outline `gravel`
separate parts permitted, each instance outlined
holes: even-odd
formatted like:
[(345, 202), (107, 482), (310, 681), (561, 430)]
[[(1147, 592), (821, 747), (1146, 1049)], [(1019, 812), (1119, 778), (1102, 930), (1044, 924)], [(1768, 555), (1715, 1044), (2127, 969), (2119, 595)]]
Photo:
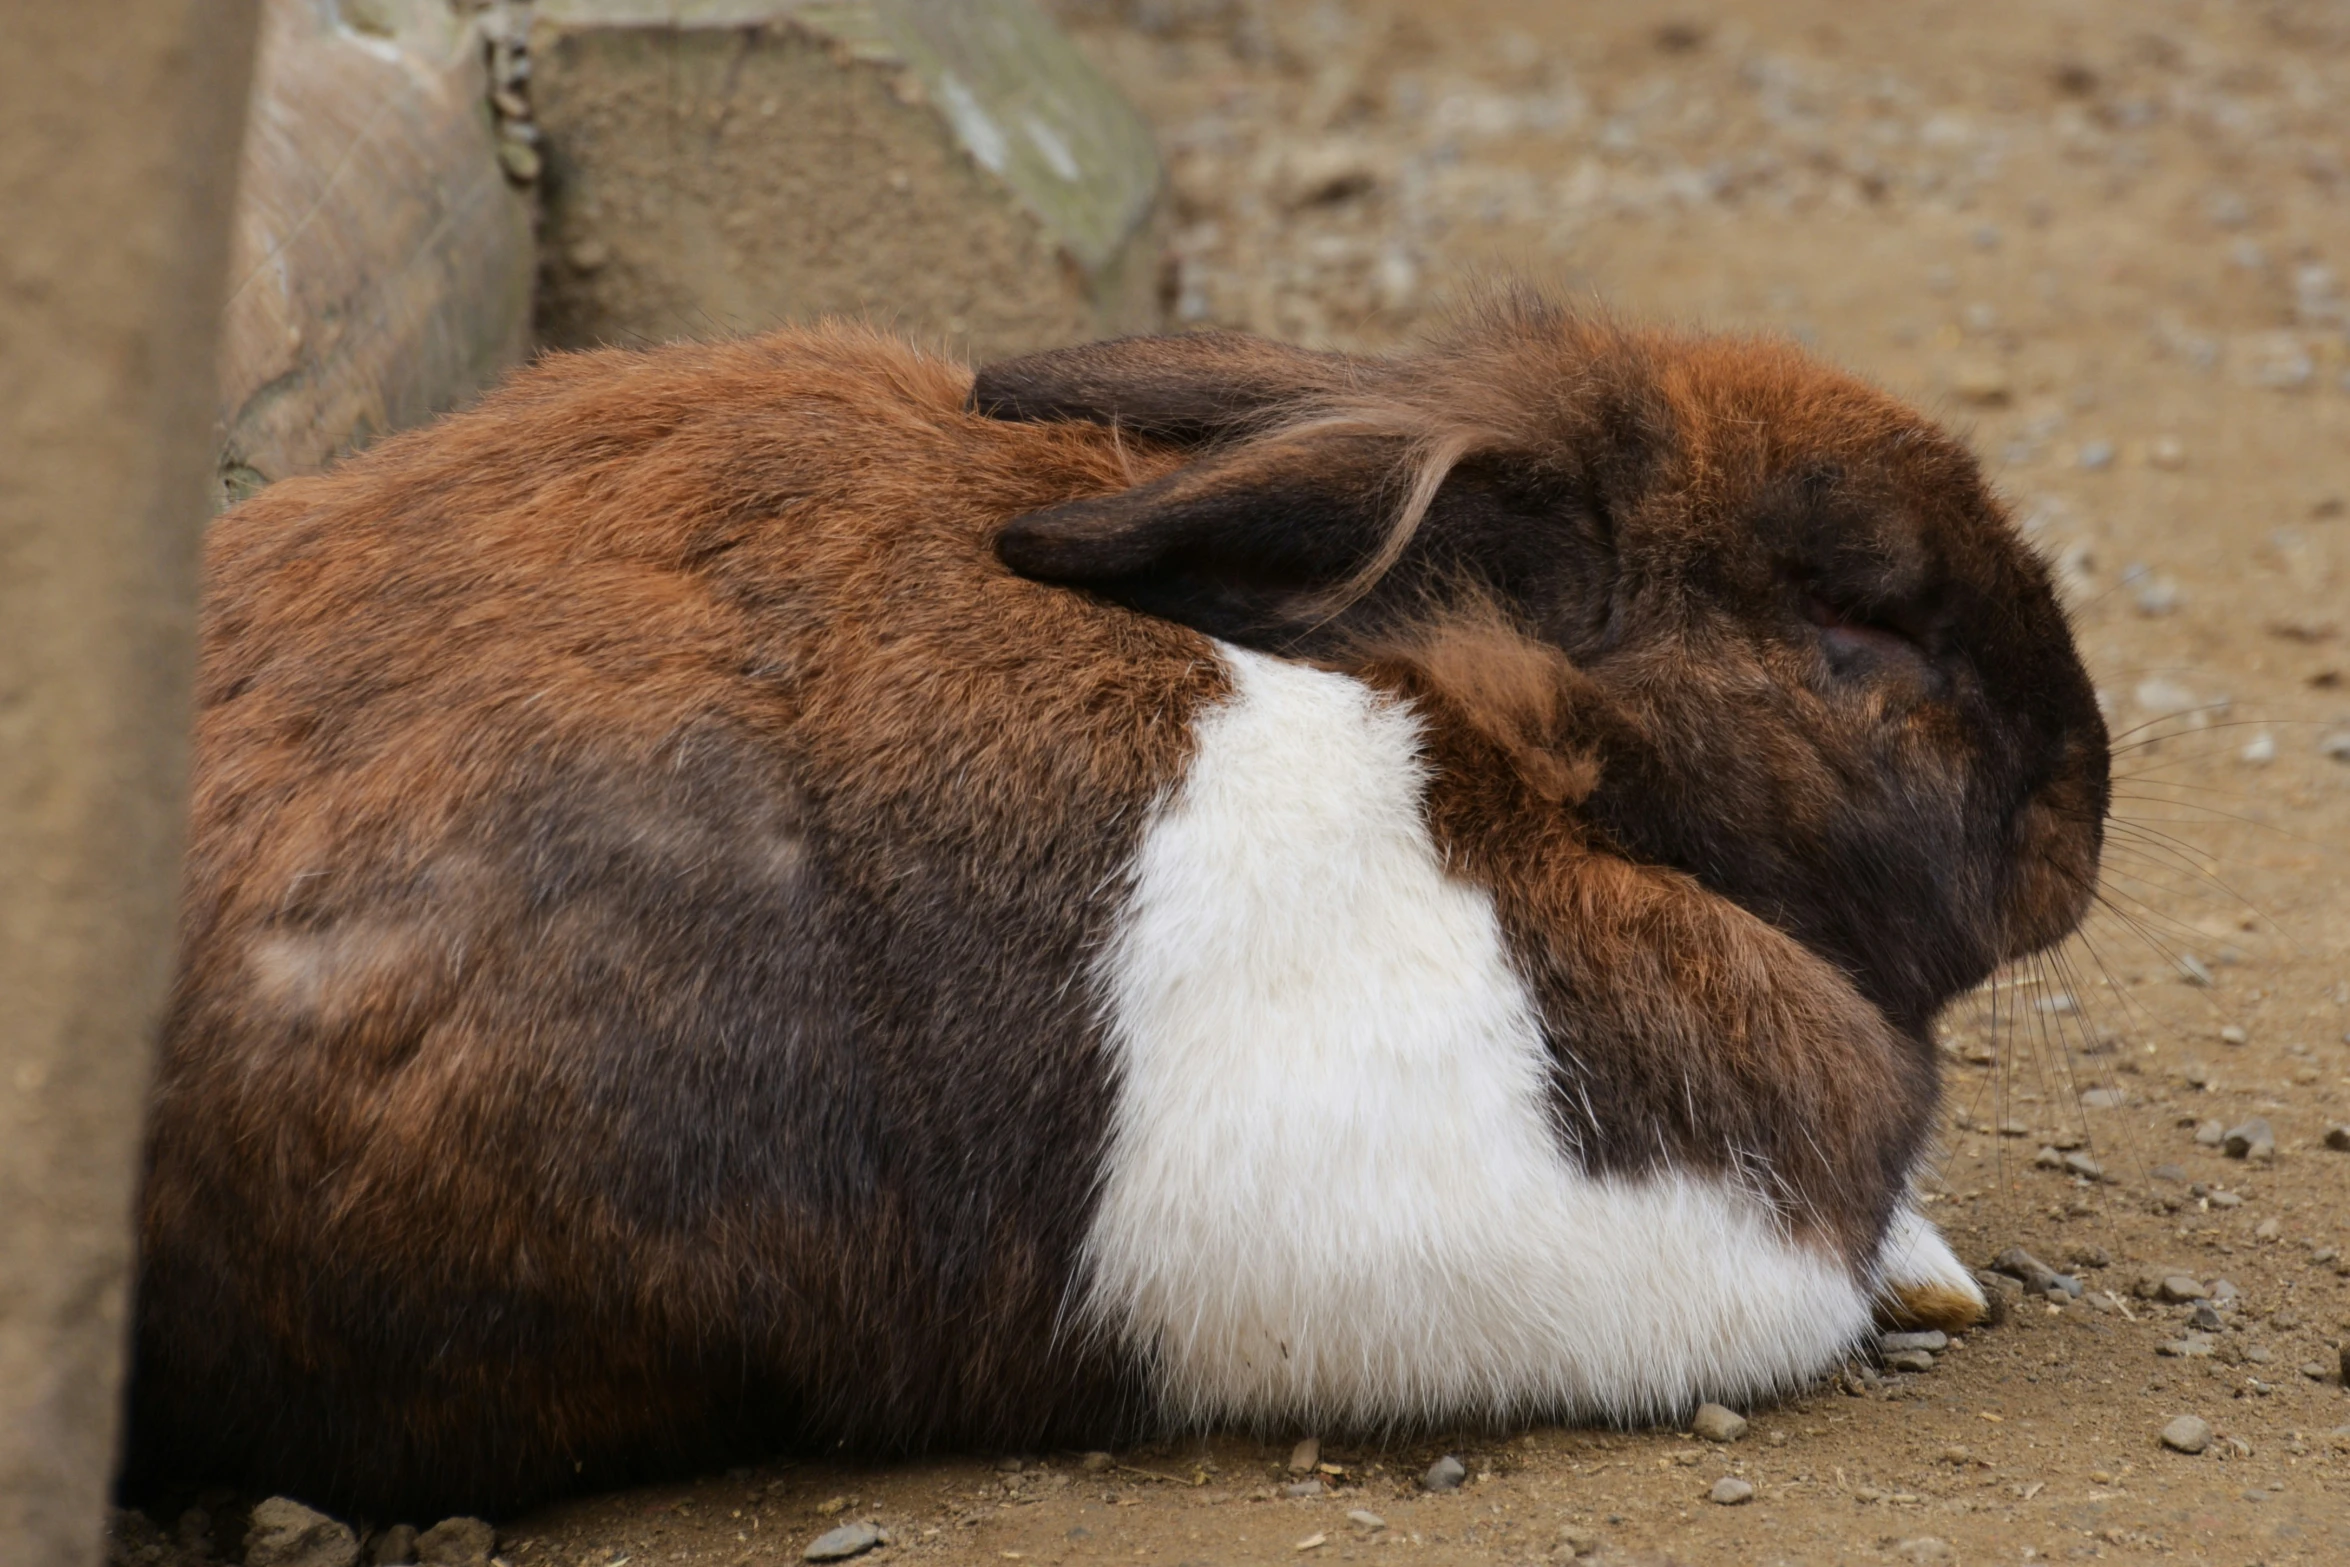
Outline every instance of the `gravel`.
[(2330, 1150), (2350, 1153), (2350, 1124), (2334, 1124), (2327, 1127), (2323, 1135), (2323, 1145)]
[(2160, 1441), (2164, 1447), (2183, 1454), (2196, 1455), (2203, 1453), (2212, 1441), (2213, 1432), (2209, 1423), (2199, 1417), (2182, 1414), (2168, 1422), (2161, 1430)]
[(1466, 1476), (1465, 1466), (1454, 1455), (1445, 1455), (1434, 1462), (1421, 1478), (1421, 1487), (1432, 1492), (1450, 1492), (1458, 1489)]
[(1287, 1466), (1291, 1473), (1303, 1475), (1313, 1473), (1320, 1462), (1320, 1450), (1318, 1438), (1308, 1437), (1296, 1443), (1288, 1459)]
[(1690, 1428), (1693, 1434), (1705, 1440), (1718, 1443), (1733, 1443), (1748, 1434), (1749, 1424), (1745, 1418), (1723, 1405), (1708, 1402), (1699, 1406), (1692, 1420)]
[(1936, 1362), (1933, 1354), (1923, 1349), (1909, 1349), (1886, 1354), (1883, 1358), (1885, 1366), (1891, 1370), (1909, 1372), (1923, 1372), (1932, 1370)]
[(1357, 1508), (1349, 1510), (1346, 1516), (1351, 1523), (1368, 1532), (1376, 1532), (1388, 1528), (1387, 1522), (1380, 1516), (1366, 1509)]
[(870, 1522), (856, 1522), (837, 1527), (820, 1536), (803, 1550), (803, 1559), (812, 1562), (828, 1562), (850, 1559), (873, 1549), (884, 1542), (883, 1532)]
[(2161, 1278), (2155, 1292), (2157, 1298), (2166, 1302), (2183, 1303), (2207, 1299), (2208, 1292), (2201, 1282), (2191, 1276), (2180, 1274), (2167, 1274)]
[(246, 1538), (245, 1567), (356, 1567), (359, 1547), (350, 1527), (283, 1496), (268, 1498), (254, 1507)]
[(1998, 1256), (1991, 1265), (1993, 1270), (2021, 1280), (2029, 1294), (2044, 1295), (2056, 1289), (2073, 1298), (2081, 1297), (2084, 1288), (2078, 1277), (2058, 1273), (2021, 1248), (2009, 1248)]
[(1708, 1492), (1708, 1499), (1717, 1504), (1727, 1506), (1741, 1505), (1750, 1502), (1755, 1494), (1755, 1488), (1751, 1482), (1734, 1476), (1724, 1476), (1716, 1481)]
[(1880, 1353), (1888, 1355), (1908, 1351), (1923, 1351), (1937, 1353), (1948, 1348), (1950, 1340), (1944, 1332), (1938, 1330), (1882, 1333), (1877, 1341)]

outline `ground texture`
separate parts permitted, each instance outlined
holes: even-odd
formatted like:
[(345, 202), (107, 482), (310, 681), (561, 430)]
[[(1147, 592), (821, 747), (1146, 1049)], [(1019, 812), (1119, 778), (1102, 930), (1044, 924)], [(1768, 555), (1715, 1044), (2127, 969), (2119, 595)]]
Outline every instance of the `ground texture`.
[[(500, 1556), (519, 1567), (791, 1562), (827, 1530), (868, 1520), (888, 1535), (866, 1561), (1211, 1564), (1317, 1560), (2015, 1563), (2048, 1559), (2349, 1562), (2350, 1153), (2325, 1147), (2327, 1126), (2350, 1120), (2350, 318), (2350, 11), (2318, 1), (2005, 0), (1884, 6), (1744, 0), (1672, 11), (1624, 0), (1386, 0), (1269, 6), (1218, 0), (1064, 1), (1081, 41), (1157, 123), (1179, 196), (1174, 297), (1180, 318), (1359, 348), (1404, 342), (1481, 274), (1523, 274), (1633, 316), (1789, 334), (1942, 413), (1970, 433), (2020, 518), (2061, 565), (2118, 739), (2120, 781), (2105, 910), (2068, 952), (2011, 975), (1948, 1019), (1945, 1154), (1928, 1209), (1973, 1265), (2019, 1246), (2081, 1285), (2063, 1304), (2015, 1292), (2007, 1317), (1911, 1372), (1859, 1361), (1834, 1385), (1768, 1409), (1726, 1445), (1667, 1430), (1441, 1433), (1379, 1446), (1326, 1437), (1312, 1482), (1291, 1468), (1293, 1431), (1110, 1454), (979, 1455), (875, 1468), (787, 1462), (499, 1521)], [(2210, 1427), (2200, 1454), (2166, 1449), (2160, 1433), (2180, 1415)], [(1450, 1453), (1466, 1483), (1431, 1494), (1420, 1477)], [(1740, 1503), (1711, 1500), (1725, 1476), (1753, 1487)]]

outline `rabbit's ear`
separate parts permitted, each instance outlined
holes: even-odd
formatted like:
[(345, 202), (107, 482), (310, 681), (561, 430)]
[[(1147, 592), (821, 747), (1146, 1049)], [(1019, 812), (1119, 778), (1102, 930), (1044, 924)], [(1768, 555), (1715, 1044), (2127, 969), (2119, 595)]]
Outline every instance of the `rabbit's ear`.
[(1299, 349), (1240, 332), (1206, 332), (1182, 335), (1130, 337), (1054, 350), (985, 366), (978, 372), (966, 406), (985, 417), (1014, 421), (1070, 421), (1114, 425), (1145, 437), (1181, 444), (1197, 444), (1257, 428), (1281, 411), (1355, 390), (1378, 373), (1373, 362)]
[(1123, 493), (1068, 503), (1013, 519), (998, 539), (998, 555), (1017, 573), (1040, 580), (1083, 587), (1130, 607), (1251, 646), (1286, 648), (1330, 622), (1395, 557), (1424, 483), (1408, 442), (1397, 436), (1308, 430), (1288, 432), (1210, 453), (1200, 461)]

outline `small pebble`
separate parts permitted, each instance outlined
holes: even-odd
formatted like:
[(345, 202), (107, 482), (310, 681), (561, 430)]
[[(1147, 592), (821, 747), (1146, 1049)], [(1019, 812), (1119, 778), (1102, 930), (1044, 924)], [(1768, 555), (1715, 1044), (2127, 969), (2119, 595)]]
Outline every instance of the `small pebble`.
[(2229, 1129), (2222, 1140), (2222, 1150), (2228, 1157), (2258, 1161), (2272, 1160), (2276, 1151), (2273, 1131), (2266, 1119), (2255, 1117)]
[(1284, 1495), (1294, 1499), (1318, 1497), (1324, 1494), (1325, 1488), (1320, 1477), (1312, 1477), (1304, 1480), (1288, 1484), (1284, 1488)]
[(356, 1567), (359, 1549), (351, 1527), (283, 1496), (269, 1498), (253, 1506), (246, 1538), (245, 1561), (255, 1567)]
[(1570, 1524), (1561, 1526), (1558, 1533), (1559, 1548), (1563, 1552), (1576, 1557), (1590, 1556), (1597, 1551), (1601, 1543), (1600, 1536), (1595, 1532)]
[(2076, 1151), (2064, 1154), (2062, 1162), (2064, 1168), (2074, 1174), (2093, 1181), (2102, 1180), (2104, 1175), (2101, 1165), (2087, 1153)]
[(496, 1544), (496, 1535), (491, 1525), (479, 1518), (458, 1517), (443, 1520), (417, 1536), (413, 1548), (416, 1561), (422, 1567), (487, 1567)]
[(1947, 1541), (1933, 1535), (1899, 1540), (1892, 1548), (1895, 1557), (1916, 1567), (1950, 1567), (1957, 1560), (1955, 1548)]
[(1432, 1492), (1450, 1492), (1458, 1489), (1467, 1475), (1465, 1468), (1457, 1457), (1446, 1455), (1434, 1462), (1420, 1479), (1423, 1488)]
[(2198, 1124), (2194, 1133), (2194, 1139), (2200, 1146), (2217, 1147), (2222, 1143), (2226, 1134), (2226, 1129), (2223, 1123), (2217, 1120), (2205, 1120)]
[(1318, 1438), (1308, 1437), (1296, 1443), (1286, 1463), (1290, 1472), (1303, 1475), (1312, 1473), (1320, 1462), (1320, 1451)]
[(1327, 1534), (1317, 1532), (1297, 1542), (1293, 1547), (1293, 1551), (1304, 1552), (1319, 1548), (1327, 1544)]
[(1725, 1406), (1715, 1403), (1706, 1403), (1699, 1406), (1692, 1420), (1690, 1428), (1693, 1434), (1705, 1440), (1720, 1443), (1735, 1442), (1747, 1434), (1750, 1425), (1745, 1418)]
[(2084, 1108), (2100, 1110), (2118, 1108), (2127, 1103), (2127, 1095), (2119, 1088), (2099, 1088), (2086, 1091), (2079, 1098)]
[(1733, 1476), (1724, 1476), (1715, 1482), (1708, 1493), (1709, 1500), (1717, 1504), (1727, 1506), (1739, 1505), (1751, 1501), (1755, 1494), (1755, 1488), (1749, 1481)]
[(1939, 1352), (1949, 1347), (1949, 1337), (1938, 1329), (1910, 1332), (1892, 1332), (1881, 1334), (1878, 1341), (1880, 1352), (1886, 1354), (1917, 1350)]
[(2323, 1144), (2327, 1149), (2340, 1152), (2350, 1152), (2350, 1124), (2334, 1124), (2327, 1127), (2323, 1136)]
[(2166, 1424), (2159, 1435), (2162, 1445), (2174, 1451), (2189, 1455), (2201, 1454), (2209, 1446), (2213, 1434), (2210, 1425), (2201, 1418), (2190, 1415), (2180, 1415)]
[(2248, 1044), (2248, 1032), (2239, 1025), (2227, 1025), (2220, 1028), (2218, 1036), (2222, 1043), (2237, 1046)]
[(2265, 766), (2274, 762), (2278, 753), (2278, 747), (2274, 735), (2266, 731), (2258, 732), (2244, 745), (2239, 754), (2242, 761), (2250, 765)]
[(1920, 1349), (1913, 1349), (1894, 1352), (1883, 1356), (1885, 1366), (1890, 1370), (1921, 1373), (1932, 1370), (1935, 1364), (1935, 1358), (1930, 1352)]
[(1084, 1453), (1079, 1465), (1085, 1472), (1095, 1474), (1103, 1473), (1114, 1467), (1115, 1461), (1111, 1453), (1100, 1451)]
[(2298, 1368), (2300, 1374), (2313, 1381), (2324, 1381), (2330, 1373), (2322, 1361), (2313, 1360), (2302, 1363)]
[(2281, 1236), (2281, 1222), (2276, 1218), (2263, 1219), (2256, 1227), (2254, 1233), (2256, 1239), (2263, 1241), (2275, 1241)]
[(2165, 617), (2178, 609), (2184, 597), (2176, 581), (2166, 576), (2156, 576), (2149, 579), (2138, 588), (2134, 596), (2135, 607), (2141, 615), (2151, 618)]
[(1346, 1516), (1351, 1523), (1368, 1532), (1375, 1532), (1386, 1529), (1388, 1525), (1382, 1517), (1365, 1509), (1358, 1508), (1349, 1510)]
[(542, 170), (543, 161), (538, 151), (523, 141), (511, 139), (500, 139), (497, 148), (498, 159), (509, 177), (519, 183), (529, 183), (537, 179)]
[(2205, 1333), (2216, 1332), (2224, 1325), (2216, 1307), (2209, 1301), (2198, 1301), (2187, 1320), (2192, 1328)]
[(2209, 1293), (2198, 1280), (2184, 1274), (2170, 1274), (2162, 1277), (2156, 1293), (2159, 1299), (2174, 1303), (2182, 1303), (2206, 1299)]
[(2112, 442), (2105, 440), (2094, 440), (2083, 443), (2078, 449), (2076, 459), (2081, 468), (2093, 471), (2109, 468), (2114, 461), (2115, 449)]
[(1954, 369), (1951, 388), (1963, 401), (1986, 406), (2005, 405), (2010, 399), (2012, 388), (2011, 379), (2004, 365), (1993, 359), (1984, 358), (1963, 362)]
[(882, 1533), (875, 1525), (865, 1522), (856, 1522), (840, 1526), (822, 1535), (803, 1550), (803, 1559), (812, 1562), (828, 1562), (850, 1559), (873, 1549), (882, 1543)]

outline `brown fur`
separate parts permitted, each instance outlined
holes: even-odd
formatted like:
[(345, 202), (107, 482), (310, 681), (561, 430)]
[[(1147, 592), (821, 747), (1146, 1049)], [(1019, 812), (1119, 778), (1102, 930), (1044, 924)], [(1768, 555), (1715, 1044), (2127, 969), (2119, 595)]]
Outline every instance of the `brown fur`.
[(841, 330), (717, 346), (549, 359), (462, 416), (266, 494), (220, 520), (210, 541), (184, 949), (151, 1139), (134, 1465), (143, 1476), (229, 1475), (359, 1505), (489, 1506), (764, 1443), (1093, 1440), (1141, 1416), (1124, 1368), (1057, 1337), (1093, 1182), (1108, 1093), (1081, 971), (1148, 806), (1183, 770), (1190, 712), (1224, 688), (1198, 637), (1008, 575), (985, 549), (1001, 518), (1162, 468), (1092, 431), (983, 422), (960, 411), (968, 374), (879, 338)]

